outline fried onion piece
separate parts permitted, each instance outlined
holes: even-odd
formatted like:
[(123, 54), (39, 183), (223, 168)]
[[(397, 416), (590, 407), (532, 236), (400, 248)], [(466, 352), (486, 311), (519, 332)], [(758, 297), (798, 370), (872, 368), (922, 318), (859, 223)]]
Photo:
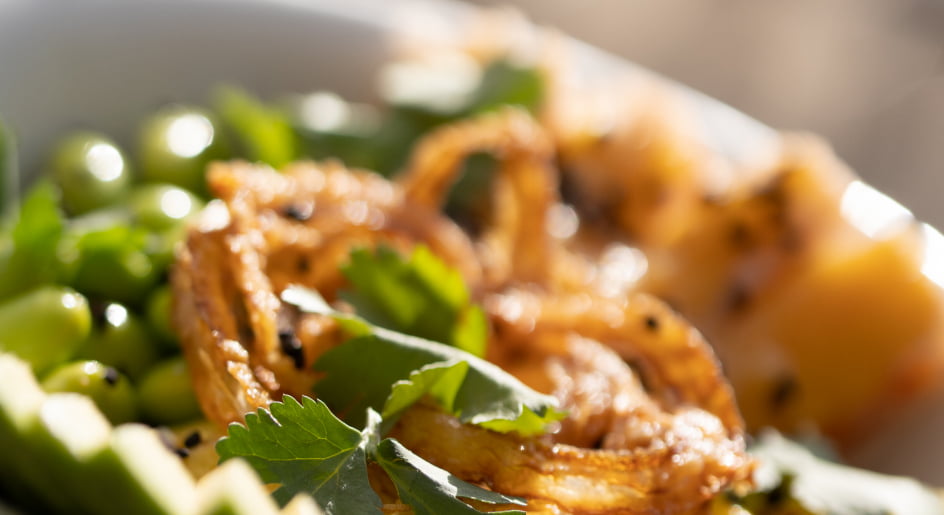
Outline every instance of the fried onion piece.
[[(512, 263), (512, 271), (505, 284), (492, 287), (486, 297), (494, 322), (509, 321), (510, 315), (522, 324), (510, 324), (526, 334), (533, 328), (575, 333), (603, 342), (617, 350), (621, 357), (649, 370), (647, 377), (669, 408), (690, 403), (719, 416), (733, 433), (743, 428), (734, 399), (711, 349), (697, 331), (660, 301), (650, 296), (636, 294), (628, 299), (607, 299), (587, 291), (572, 294), (563, 286), (552, 265), (554, 261), (562, 261), (569, 252), (544, 231), (547, 212), (557, 199), (554, 171), (548, 164), (550, 148), (544, 131), (524, 111), (508, 110), (452, 125), (430, 134), (418, 146), (408, 173), (401, 181), (408, 202), (430, 207), (440, 207), (462, 159), (475, 151), (488, 150), (499, 153), (503, 159), (501, 183), (513, 183), (507, 197), (502, 198), (500, 188), (494, 231), (509, 235), (498, 249), (502, 259)], [(531, 289), (516, 287), (523, 283)]]
[[(743, 426), (730, 390), (711, 351), (696, 332), (656, 300), (641, 295), (622, 305), (609, 300), (558, 296), (543, 299), (517, 290), (494, 296), (489, 308), (497, 336), (488, 357), (533, 388), (554, 395), (569, 413), (558, 430), (543, 440), (552, 447), (551, 452), (540, 446), (527, 448), (529, 453), (549, 453), (554, 458), (536, 458), (545, 469), (502, 462), (502, 466), (520, 466), (533, 475), (575, 475), (567, 479), (523, 479), (523, 473), (508, 478), (498, 474), (466, 447), (446, 457), (437, 454), (444, 450), (427, 445), (428, 460), (447, 460), (441, 465), (470, 481), (481, 481), (501, 491), (507, 486), (528, 499), (552, 500), (563, 513), (595, 513), (686, 512), (694, 510), (724, 487), (744, 480), (751, 466), (744, 449)], [(614, 476), (622, 488), (611, 492), (608, 478), (581, 477), (585, 470), (570, 465), (584, 459), (592, 461), (603, 471), (624, 471)], [(633, 463), (656, 464), (661, 475), (631, 474)], [(577, 502), (578, 492), (605, 491), (606, 495), (588, 495)], [(483, 446), (490, 446), (498, 436), (479, 436)], [(454, 470), (470, 474), (467, 478)]]
[(225, 203), (226, 222), (221, 226), (194, 230), (180, 253), (173, 275), (175, 298), (175, 322), (182, 335), (183, 347), (191, 363), (196, 391), (208, 416), (222, 425), (242, 419), (244, 414), (286, 394), (308, 395), (316, 378), (310, 367), (316, 358), (342, 340), (337, 324), (324, 316), (298, 313), (278, 300), (279, 293), (291, 283), (316, 288), (331, 301), (345, 281), (339, 269), (353, 249), (383, 244), (405, 251), (420, 242), (428, 247), (473, 285), (480, 281), (481, 271), (466, 235), (444, 216), (402, 203), (390, 183), (372, 173), (347, 171), (340, 166), (297, 164), (282, 173), (241, 163), (213, 167), (209, 173), (211, 190)]
[(548, 208), (556, 199), (557, 175), (551, 164), (553, 149), (543, 130), (525, 111), (509, 108), (504, 110), (447, 126), (428, 135), (417, 145), (406, 173), (398, 181), (403, 190), (405, 203), (438, 211), (442, 208), (448, 193), (464, 160), (473, 153), (487, 151), (499, 157), (501, 162), (498, 179), (494, 185), (494, 224), (482, 238), (480, 254), (488, 272), (488, 288), (497, 288), (512, 280), (530, 282), (541, 281), (550, 275), (555, 253), (545, 232)]
[[(316, 288), (331, 302), (345, 282), (339, 269), (353, 248), (384, 244), (404, 252), (421, 243), (462, 274), (475, 298), (485, 303), (493, 330), (488, 356), (537, 389), (556, 395), (572, 414), (553, 435), (527, 439), (460, 424), (454, 419), (421, 405), (400, 420), (394, 433), (405, 445), (459, 477), (530, 501), (529, 508), (547, 512), (592, 513), (688, 512), (699, 508), (714, 494), (749, 475), (751, 464), (745, 453), (740, 416), (712, 352), (694, 329), (653, 298), (637, 295), (618, 299), (602, 297), (585, 278), (599, 275), (593, 253), (577, 255), (566, 242), (553, 239), (545, 228), (549, 211), (557, 204), (556, 173), (550, 163), (553, 151), (539, 126), (522, 111), (506, 110), (437, 130), (420, 143), (408, 174), (395, 184), (367, 172), (349, 171), (336, 164), (297, 164), (280, 173), (241, 163), (219, 165), (210, 171), (210, 189), (225, 202), (226, 223), (193, 231), (174, 271), (175, 313), (200, 400), (208, 416), (221, 424), (241, 419), (244, 413), (286, 395), (310, 394), (315, 377), (310, 364), (344, 337), (332, 319), (298, 312), (280, 302), (278, 295), (289, 283)], [(448, 188), (465, 155), (484, 150), (496, 153), (502, 164), (494, 189), (496, 214), (481, 241), (474, 242), (439, 211)], [(577, 273), (565, 269), (576, 262), (582, 267)]]
[(634, 427), (648, 429), (648, 445), (618, 450), (590, 449), (552, 443), (544, 439), (523, 439), (510, 434), (499, 434), (473, 426), (460, 424), (456, 419), (426, 406), (418, 405), (404, 415), (392, 432), (401, 443), (435, 464), (468, 481), (478, 482), (503, 493), (525, 497), (529, 500), (529, 511), (543, 513), (606, 514), (657, 513), (690, 513), (699, 511), (718, 488), (741, 476), (746, 464), (739, 443), (728, 439), (717, 419), (699, 410), (682, 411), (670, 417), (650, 416), (646, 406), (640, 406), (633, 422)]
[(511, 289), (487, 299), (486, 306), (498, 332), (515, 333), (519, 335), (538, 334), (542, 332), (574, 332), (609, 346), (625, 361), (639, 368), (648, 387), (668, 410), (689, 405), (698, 407), (720, 418), (733, 436), (741, 433), (743, 425), (732, 390), (723, 375), (718, 360), (698, 331), (659, 300), (644, 294), (635, 294), (629, 298), (616, 300), (584, 294), (545, 296), (523, 289)]

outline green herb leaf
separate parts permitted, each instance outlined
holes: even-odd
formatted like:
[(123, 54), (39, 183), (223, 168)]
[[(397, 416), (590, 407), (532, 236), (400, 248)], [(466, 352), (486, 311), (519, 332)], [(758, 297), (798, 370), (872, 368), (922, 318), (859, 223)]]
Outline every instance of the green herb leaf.
[(222, 121), (238, 142), (246, 158), (266, 163), (277, 169), (296, 159), (298, 154), (296, 138), (291, 126), (288, 115), (277, 109), (264, 104), (245, 91), (234, 87), (225, 87), (216, 91), (214, 97), (214, 105)]
[(469, 293), (460, 274), (448, 266), (424, 246), (418, 246), (406, 261), (394, 250), (383, 246), (375, 251), (364, 249), (352, 251), (350, 262), (341, 269), (351, 283), (352, 289), (341, 292), (341, 297), (354, 306), (359, 316), (376, 325), (407, 334), (452, 345), (480, 357), (484, 354), (487, 332), (486, 320), (481, 309), (471, 303)]
[(272, 494), (283, 507), (298, 493), (306, 492), (312, 495), (328, 515), (358, 513), (370, 511), (380, 512), (381, 502), (370, 486), (366, 469), (367, 436), (338, 420), (322, 402), (305, 397), (301, 403), (287, 395), (282, 402), (271, 403), (269, 410), (260, 409), (257, 413), (246, 415), (246, 425), (230, 424), (228, 436), (219, 441), (216, 447), (222, 461), (238, 456), (245, 458), (267, 483), (277, 483), (281, 486)]
[(56, 250), (62, 234), (64, 223), (55, 188), (47, 182), (41, 182), (32, 188), (23, 200), (8, 239), (0, 245), (0, 298), (23, 292), (38, 285), (54, 282), (59, 272)]
[[(546, 83), (538, 70), (514, 64), (504, 59), (499, 59), (487, 64), (477, 87), (454, 105), (444, 105), (436, 100), (438, 95), (427, 95), (421, 98), (402, 99), (387, 96), (385, 99), (390, 108), (375, 132), (362, 140), (356, 152), (358, 158), (355, 163), (389, 176), (403, 168), (417, 140), (427, 133), (443, 124), (495, 109), (505, 105), (519, 105), (535, 113), (545, 98)], [(337, 154), (343, 157), (353, 153), (351, 149), (339, 148)]]
[[(557, 409), (557, 399), (534, 391), (497, 366), (453, 347), (359, 322), (355, 317), (332, 310), (316, 291), (293, 285), (283, 292), (282, 299), (304, 311), (336, 316), (360, 335), (325, 353), (315, 364), (315, 369), (326, 374), (315, 386), (316, 393), (353, 425), (363, 425), (363, 414), (368, 407), (382, 412), (398, 381), (421, 380), (412, 387), (397, 386), (402, 389), (391, 401), (390, 415), (408, 406), (404, 399), (417, 399), (417, 392), (411, 388), (424, 389), (446, 411), (458, 417), (460, 421), (484, 426), (497, 431), (514, 431), (524, 435), (541, 434), (550, 422), (562, 419), (565, 414)], [(460, 374), (457, 369), (436, 380), (428, 370), (439, 367), (448, 368), (463, 360), (469, 366), (457, 388), (452, 384)], [(429, 369), (422, 368), (433, 364), (439, 364)], [(359, 388), (351, 388), (350, 384), (357, 384)], [(419, 371), (417, 376), (411, 377), (414, 371)]]
[(465, 361), (457, 362), (441, 362), (429, 364), (411, 372), (408, 379), (395, 382), (384, 404), (382, 414), (385, 422), (383, 434), (390, 429), (400, 415), (413, 404), (426, 396), (432, 397), (446, 412), (454, 412), (453, 403), (469, 369), (469, 364)]
[[(385, 439), (378, 444), (374, 457), (379, 465), (385, 470), (396, 486), (401, 499), (412, 507), (416, 515), (461, 514), (475, 514), (481, 513), (458, 498), (472, 499), (491, 504), (502, 504), (525, 505), (524, 500), (484, 489), (461, 480), (424, 460), (393, 439)], [(503, 514), (523, 514), (523, 511), (512, 510), (496, 512)]]
[(944, 513), (944, 503), (931, 489), (910, 478), (883, 475), (830, 462), (817, 457), (804, 447), (788, 440), (773, 431), (766, 431), (749, 451), (761, 463), (754, 476), (760, 492), (752, 493), (738, 501), (753, 512), (766, 514), (776, 502), (776, 507), (794, 506), (797, 512), (827, 513), (839, 515), (901, 513)]
[(515, 105), (523, 107), (535, 113), (544, 97), (545, 83), (538, 70), (514, 64), (505, 59), (498, 59), (490, 63), (485, 69), (480, 83), (467, 109), (471, 113), (479, 113), (495, 109), (507, 105)]
[[(300, 402), (289, 396), (246, 417), (246, 425), (230, 424), (228, 436), (216, 443), (221, 462), (238, 456), (246, 459), (266, 483), (279, 485), (273, 496), (283, 506), (300, 493), (311, 494), (328, 515), (371, 512), (380, 513), (381, 502), (370, 486), (367, 473), (367, 459), (375, 461), (385, 470), (396, 486), (402, 500), (412, 506), (417, 514), (461, 513), (476, 514), (481, 513), (458, 498), (472, 499), (491, 504), (525, 505), (525, 499), (502, 495), (465, 482), (415, 455), (393, 439), (380, 439), (382, 417), (372, 409), (367, 412), (365, 429), (359, 432), (334, 416), (322, 402), (306, 397)], [(522, 513), (503, 511), (498, 513)]]

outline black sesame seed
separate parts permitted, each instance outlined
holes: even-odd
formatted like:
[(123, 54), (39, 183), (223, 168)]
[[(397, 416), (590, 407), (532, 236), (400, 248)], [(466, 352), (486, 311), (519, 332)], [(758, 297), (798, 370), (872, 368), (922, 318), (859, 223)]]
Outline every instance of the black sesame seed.
[(645, 324), (647, 328), (652, 331), (657, 331), (660, 327), (660, 321), (654, 316), (650, 315), (645, 317)]
[(301, 222), (305, 221), (311, 218), (313, 211), (310, 205), (298, 204), (288, 204), (282, 208), (281, 213), (286, 217)]
[(111, 367), (106, 367), (104, 371), (103, 379), (108, 385), (113, 386), (118, 382), (120, 377), (119, 373), (115, 368)]
[(282, 352), (292, 359), (296, 369), (300, 369), (304, 368), (304, 350), (300, 341), (291, 329), (284, 329), (279, 331), (278, 335)]
[(792, 375), (786, 375), (777, 381), (774, 387), (770, 398), (772, 407), (776, 410), (782, 409), (791, 399), (795, 397), (799, 389), (799, 385), (796, 380)]
[(198, 445), (202, 442), (202, 437), (200, 431), (194, 431), (188, 435), (185, 439), (183, 443), (186, 448), (192, 448)]
[(177, 456), (181, 458), (186, 458), (190, 456), (190, 452), (188, 449), (184, 448), (178, 448), (174, 449), (174, 451)]

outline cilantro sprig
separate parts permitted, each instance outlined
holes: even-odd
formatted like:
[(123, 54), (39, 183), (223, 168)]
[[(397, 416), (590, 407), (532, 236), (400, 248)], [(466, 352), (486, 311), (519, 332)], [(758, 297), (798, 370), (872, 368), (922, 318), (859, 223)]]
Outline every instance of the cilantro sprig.
[(785, 513), (810, 514), (827, 513), (837, 515), (883, 514), (899, 513), (918, 514), (939, 514), (944, 508), (940, 495), (931, 488), (911, 478), (879, 474), (830, 461), (800, 443), (789, 440), (773, 430), (767, 429), (757, 436), (749, 451), (759, 464), (754, 473), (755, 491), (743, 496), (730, 495), (726, 497), (752, 513)]
[(476, 356), (484, 353), (487, 328), (482, 310), (473, 304), (460, 276), (423, 247), (418, 247), (406, 261), (390, 249), (353, 251), (349, 264), (342, 268), (352, 287), (341, 296), (357, 310), (358, 315), (337, 311), (316, 291), (293, 285), (282, 292), (282, 300), (303, 312), (327, 315), (338, 320), (349, 337), (346, 342), (322, 354), (313, 367), (324, 375), (314, 388), (319, 400), (286, 398), (246, 416), (245, 425), (234, 424), (216, 447), (222, 460), (243, 456), (267, 483), (280, 485), (273, 495), (283, 505), (299, 493), (310, 493), (328, 514), (379, 512), (381, 504), (368, 479), (368, 462), (383, 469), (397, 489), (400, 498), (418, 514), (480, 513), (462, 499), (497, 505), (525, 505), (525, 500), (490, 491), (456, 478), (410, 451), (395, 439), (384, 438), (404, 411), (423, 398), (463, 421), (498, 431), (532, 435), (543, 433), (549, 424), (564, 417), (554, 398), (534, 391), (496, 366)]
[[(381, 512), (382, 502), (370, 486), (367, 470), (368, 462), (376, 463), (385, 471), (395, 485), (402, 500), (410, 505), (418, 515), (447, 513), (464, 514), (481, 513), (460, 499), (472, 499), (494, 505), (525, 505), (525, 500), (484, 489), (457, 478), (413, 453), (393, 438), (380, 438), (380, 414), (370, 412), (365, 429), (359, 431), (337, 418), (322, 401), (304, 397), (301, 402), (287, 395), (283, 400), (246, 416), (245, 426), (233, 423), (229, 429), (229, 436), (220, 440), (216, 447), (222, 461), (239, 456), (247, 460), (265, 482), (280, 485), (272, 494), (282, 507), (298, 493), (306, 492), (312, 495), (328, 515)], [(524, 513), (518, 510), (496, 512), (507, 515)]]
[(283, 291), (282, 300), (295, 306), (302, 311), (336, 317), (352, 336), (347, 342), (324, 353), (315, 364), (315, 369), (326, 374), (315, 386), (316, 394), (350, 423), (360, 426), (367, 408), (384, 413), (386, 428), (393, 424), (391, 419), (425, 395), (433, 399), (441, 409), (458, 417), (461, 422), (480, 425), (496, 431), (533, 435), (543, 433), (548, 423), (562, 419), (566, 415), (557, 409), (557, 399), (534, 391), (497, 366), (454, 347), (375, 326), (356, 316), (334, 310), (315, 290), (294, 286)]
[(229, 428), (229, 436), (219, 441), (216, 447), (222, 461), (238, 456), (246, 459), (266, 483), (282, 485), (272, 494), (278, 503), (284, 507), (298, 492), (309, 492), (328, 513), (359, 513), (371, 508), (379, 510), (381, 503), (370, 487), (367, 474), (366, 455), (366, 436), (356, 429), (345, 424), (335, 417), (323, 402), (304, 397), (301, 402), (287, 395), (282, 402), (271, 403), (268, 410), (262, 409), (246, 415), (245, 426), (233, 423)]
[(55, 281), (60, 271), (57, 256), (57, 250), (65, 225), (64, 217), (59, 208), (57, 192), (51, 183), (41, 181), (32, 187), (22, 200), (17, 211), (7, 214), (12, 218), (1, 222), (4, 226), (0, 235), (0, 299), (17, 294), (43, 283)]
[(469, 292), (460, 274), (446, 265), (426, 247), (421, 245), (416, 247), (408, 259), (404, 259), (393, 249), (381, 246), (375, 251), (360, 249), (351, 252), (350, 260), (341, 270), (353, 287), (340, 293), (341, 298), (351, 304), (359, 315), (373, 324), (407, 334), (452, 345), (480, 357), (484, 355), (487, 333), (485, 315), (481, 308), (471, 303)]

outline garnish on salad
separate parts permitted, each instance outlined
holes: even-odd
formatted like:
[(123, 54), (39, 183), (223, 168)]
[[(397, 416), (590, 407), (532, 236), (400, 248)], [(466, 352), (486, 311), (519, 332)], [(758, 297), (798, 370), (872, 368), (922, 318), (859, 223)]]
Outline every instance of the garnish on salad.
[(6, 210), (0, 234), (0, 440), (14, 443), (0, 458), (0, 499), (26, 511), (102, 513), (728, 513), (939, 513), (943, 508), (936, 492), (913, 480), (881, 476), (832, 463), (762, 427), (791, 433), (813, 426), (841, 453), (853, 449), (892, 408), (930, 388), (941, 369), (944, 299), (913, 254), (921, 241), (915, 227), (854, 219), (852, 204), (871, 193), (824, 146), (808, 138), (777, 136), (779, 154), (752, 168), (729, 161), (699, 139), (681, 100), (662, 84), (615, 76), (596, 83), (573, 71), (555, 39), (512, 24), (515, 34), (491, 30), (413, 49), (383, 70), (383, 106), (356, 103), (323, 91), (270, 104), (232, 86), (216, 91), (211, 107), (167, 106), (142, 124), (134, 154), (94, 131), (69, 135), (54, 149), (44, 175), (15, 203), (8, 193), (17, 170), (12, 134), (0, 126), (0, 205)]

